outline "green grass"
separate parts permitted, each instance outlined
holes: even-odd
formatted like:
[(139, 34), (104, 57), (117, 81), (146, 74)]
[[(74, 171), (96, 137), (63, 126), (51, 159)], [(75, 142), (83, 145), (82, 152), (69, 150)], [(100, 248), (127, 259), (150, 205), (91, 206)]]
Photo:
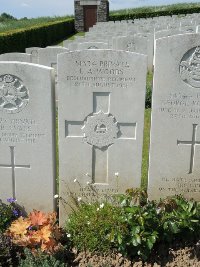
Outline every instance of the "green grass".
[(85, 32), (81, 32), (77, 33), (73, 35), (66, 39), (71, 40), (75, 40), (75, 37), (78, 36), (84, 36), (85, 34)]
[[(75, 34), (74, 34), (70, 36), (66, 39), (64, 40), (75, 40), (75, 37), (78, 36), (84, 36), (85, 34), (85, 32), (80, 32)], [(63, 43), (64, 39), (63, 41), (56, 44), (56, 45), (63, 46)]]
[(150, 134), (151, 116), (151, 109), (147, 109), (145, 110), (144, 125), (144, 129), (143, 144), (143, 148), (142, 165), (142, 170), (141, 183), (141, 187), (143, 188), (147, 188), (148, 179), (148, 175), (149, 157), (149, 152)]
[(200, 7), (200, 3), (181, 3), (177, 4), (170, 5), (156, 6), (146, 6), (137, 8), (133, 8), (117, 10), (110, 11), (110, 15), (128, 14), (134, 14), (146, 12), (164, 11), (167, 10), (167, 11), (172, 10), (183, 8), (189, 8)]
[(42, 17), (30, 19), (12, 20), (8, 20), (4, 22), (0, 22), (0, 33), (1, 33), (18, 29), (22, 29), (40, 25), (45, 24), (49, 22), (53, 22), (60, 21), (70, 18), (72, 18), (72, 16), (56, 16), (54, 17)]

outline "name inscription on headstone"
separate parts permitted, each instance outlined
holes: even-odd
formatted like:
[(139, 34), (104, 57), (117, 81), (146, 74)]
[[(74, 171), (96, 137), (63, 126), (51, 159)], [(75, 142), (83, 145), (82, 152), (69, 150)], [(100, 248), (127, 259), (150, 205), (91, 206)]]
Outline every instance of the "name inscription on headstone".
[(42, 130), (38, 130), (38, 126), (35, 120), (25, 118), (19, 119), (5, 119), (0, 117), (0, 143), (29, 143), (29, 144), (37, 142), (43, 138), (45, 138), (45, 133), (42, 132)]
[(101, 61), (103, 60), (98, 61), (94, 60), (95, 61), (76, 61), (75, 63), (78, 69), (78, 75), (67, 76), (67, 81), (71, 82), (72, 86), (79, 87), (79, 86), (84, 87), (93, 87), (97, 88), (99, 87), (120, 88), (128, 88), (129, 84), (135, 82), (135, 77), (130, 76), (127, 72), (130, 68), (128, 62), (124, 61), (125, 62), (113, 61)]

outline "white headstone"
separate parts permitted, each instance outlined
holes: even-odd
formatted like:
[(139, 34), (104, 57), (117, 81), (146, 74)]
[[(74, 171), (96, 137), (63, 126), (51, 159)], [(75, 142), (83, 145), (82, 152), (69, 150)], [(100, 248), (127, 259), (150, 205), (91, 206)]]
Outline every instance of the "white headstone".
[(0, 61), (13, 61), (26, 62), (31, 63), (32, 59), (31, 58), (31, 54), (22, 53), (14, 52), (13, 53), (9, 53), (1, 54), (0, 57)]
[(164, 30), (155, 32), (155, 39), (163, 38), (166, 37), (179, 34), (183, 34), (184, 32), (178, 29), (171, 29), (167, 30)]
[[(143, 54), (148, 56), (148, 70), (150, 70), (151, 71), (153, 67), (153, 39), (149, 37), (150, 38), (139, 35), (134, 35), (130, 36), (126, 36), (118, 37), (115, 44), (117, 46), (114, 48), (121, 50), (123, 50)], [(146, 34), (147, 36), (148, 36), (148, 34)], [(153, 36), (151, 35), (149, 35), (149, 36)]]
[(42, 65), (48, 66), (54, 68), (55, 72), (56, 90), (56, 96), (55, 94), (56, 102), (58, 98), (57, 81), (57, 58), (58, 54), (65, 53), (65, 52), (69, 52), (69, 49), (61, 47), (45, 47), (47, 48), (42, 48), (38, 50), (38, 63)]
[(32, 63), (38, 64), (38, 49), (40, 49), (40, 47), (28, 47), (30, 48), (26, 48), (26, 53), (31, 54)]
[(150, 199), (158, 199), (177, 194), (182, 194), (186, 197), (200, 200), (200, 111), (200, 53), (200, 35), (196, 34), (184, 34), (156, 40), (155, 68), (154, 73), (153, 102), (152, 105), (152, 118), (150, 152), (149, 177), (148, 191)]
[(53, 69), (28, 63), (6, 62), (0, 62), (0, 186), (0, 197), (4, 202), (8, 198), (12, 197), (17, 198), (18, 204), (24, 207), (27, 212), (35, 209), (45, 211), (53, 211), (54, 205), (55, 164), (55, 133), (54, 110), (54, 96)]
[(38, 50), (39, 60), (39, 64), (51, 67), (55, 69), (56, 71), (57, 67), (57, 55), (61, 53), (69, 52), (69, 49), (62, 47), (45, 47), (47, 48), (42, 48)]
[(108, 43), (98, 42), (86, 42), (82, 43), (79, 43), (78, 46), (78, 50), (91, 49), (108, 49)]
[[(74, 205), (70, 198), (69, 188), (76, 197), (80, 197), (86, 200), (92, 197), (94, 188), (99, 193), (100, 197), (106, 194), (113, 194), (119, 192), (125, 192), (126, 189), (132, 187), (140, 187), (143, 132), (143, 123), (144, 113), (147, 60), (146, 56), (138, 54), (123, 51), (101, 50), (84, 50), (71, 53), (67, 53), (58, 56), (58, 77), (59, 99), (59, 126), (60, 184), (60, 197), (72, 205)], [(70, 206), (63, 208), (62, 203), (60, 209), (61, 223), (66, 217), (66, 209), (69, 213)], [(119, 177), (115, 177), (115, 173), (119, 173)], [(77, 179), (78, 183), (74, 183), (74, 179)]]

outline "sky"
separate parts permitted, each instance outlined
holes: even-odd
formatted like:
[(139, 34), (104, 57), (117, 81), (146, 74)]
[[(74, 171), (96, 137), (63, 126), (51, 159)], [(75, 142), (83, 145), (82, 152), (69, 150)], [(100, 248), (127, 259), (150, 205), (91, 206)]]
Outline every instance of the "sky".
[[(30, 18), (45, 16), (55, 16), (70, 15), (74, 13), (74, 0), (0, 0), (0, 14), (5, 12), (17, 18), (27, 17)], [(143, 0), (109, 0), (110, 4), (110, 10), (114, 10), (121, 9), (138, 7), (145, 6), (163, 5), (179, 3), (196, 2), (200, 3), (200, 0)]]

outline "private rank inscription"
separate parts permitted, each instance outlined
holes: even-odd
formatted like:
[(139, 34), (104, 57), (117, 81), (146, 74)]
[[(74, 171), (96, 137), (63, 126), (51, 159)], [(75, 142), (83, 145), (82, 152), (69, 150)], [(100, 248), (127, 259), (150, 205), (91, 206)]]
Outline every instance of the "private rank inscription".
[(45, 136), (45, 133), (41, 132), (40, 131), (38, 126), (35, 120), (25, 118), (23, 119), (8, 119), (0, 118), (0, 143), (25, 143), (32, 144), (37, 142), (37, 141)]
[(70, 75), (67, 76), (67, 80), (70, 81), (73, 86), (78, 87), (90, 87), (97, 88), (101, 87), (116, 88), (128, 88), (130, 84), (136, 81), (135, 80), (134, 73), (131, 72), (130, 66), (128, 62), (102, 61), (75, 61), (75, 65), (77, 70), (76, 74)]

